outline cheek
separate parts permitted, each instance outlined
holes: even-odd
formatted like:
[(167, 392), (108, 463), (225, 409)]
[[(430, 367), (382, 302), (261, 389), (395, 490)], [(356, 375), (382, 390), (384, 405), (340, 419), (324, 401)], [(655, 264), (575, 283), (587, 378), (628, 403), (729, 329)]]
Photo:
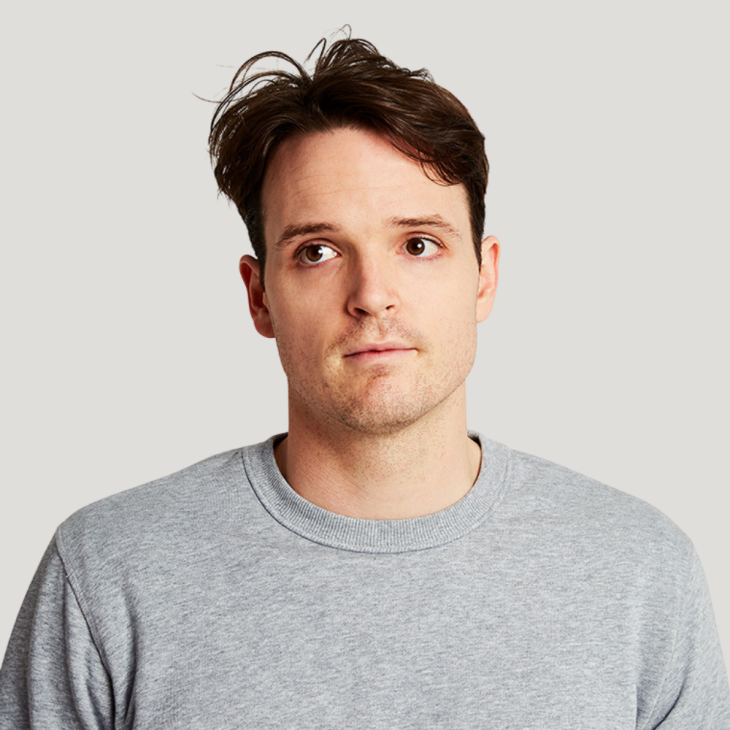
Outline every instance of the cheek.
[(311, 339), (320, 339), (325, 336), (327, 329), (333, 327), (332, 322), (340, 308), (335, 287), (331, 281), (303, 286), (293, 286), (291, 281), (284, 279), (276, 282), (276, 287), (270, 291), (270, 312), (274, 327), (289, 338)]
[[(441, 292), (439, 296), (426, 297), (421, 299), (421, 305), (425, 311), (429, 311), (431, 320), (439, 327), (451, 332), (456, 339), (457, 334), (476, 327), (477, 289), (471, 279), (462, 278), (461, 280), (449, 282), (450, 286)], [(440, 282), (442, 287), (444, 282)]]
[(304, 366), (316, 358), (324, 335), (322, 309), (306, 307), (299, 304), (292, 304), (288, 302), (283, 306), (273, 306), (270, 310), (272, 326), (282, 361), (286, 361), (286, 367), (292, 367), (300, 363)]
[(464, 297), (463, 290), (459, 295), (455, 295), (441, 314), (439, 328), (443, 334), (442, 340), (446, 345), (448, 358), (472, 363), (476, 354), (477, 335), (476, 306), (475, 298)]

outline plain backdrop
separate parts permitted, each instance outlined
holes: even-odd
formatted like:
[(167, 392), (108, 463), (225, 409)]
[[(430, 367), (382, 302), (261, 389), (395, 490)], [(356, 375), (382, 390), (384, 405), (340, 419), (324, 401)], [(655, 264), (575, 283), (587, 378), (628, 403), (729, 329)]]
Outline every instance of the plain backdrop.
[(205, 145), (213, 106), (196, 97), (220, 98), (238, 65), (255, 53), (277, 48), (302, 61), (317, 41), (347, 23), (400, 65), (427, 69), (466, 103), (484, 132), (492, 171), (487, 199), (487, 231), (502, 239), (501, 280), (494, 313), (480, 328), (480, 350), (469, 384), (469, 426), (499, 441), (570, 467), (656, 505), (692, 537), (706, 570), (725, 656), (730, 655), (729, 398), (728, 308), (730, 163), (728, 86), (730, 13), (726, 1), (500, 2), (218, 2), (45, 2), (5, 5), (0, 20), (2, 94), (1, 173), (2, 458), (0, 462), (0, 649), (4, 647), (31, 576), (58, 523), (89, 502), (180, 469), (214, 453), (261, 440), (286, 428), (286, 386), (273, 343), (255, 334), (236, 262), (249, 248), (244, 226), (233, 209), (217, 193)]

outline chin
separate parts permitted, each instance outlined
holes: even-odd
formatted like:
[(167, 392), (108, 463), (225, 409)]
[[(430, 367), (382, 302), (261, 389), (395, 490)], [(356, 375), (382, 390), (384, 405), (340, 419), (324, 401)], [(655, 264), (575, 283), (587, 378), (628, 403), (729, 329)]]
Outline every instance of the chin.
[(447, 399), (451, 393), (436, 394), (430, 393), (428, 398), (418, 397), (413, 393), (409, 399), (394, 393), (388, 394), (375, 394), (369, 398), (340, 403), (333, 407), (331, 414), (338, 423), (359, 434), (373, 436), (391, 436), (408, 428), (420, 421)]
[(423, 419), (437, 415), (444, 407), (448, 408), (453, 398), (461, 400), (456, 393), (464, 383), (468, 369), (455, 367), (439, 378), (426, 377), (421, 373), (411, 373), (395, 378), (389, 377), (393, 374), (386, 368), (371, 372), (366, 382), (354, 383), (352, 379), (334, 379), (325, 387), (296, 387), (295, 383), (303, 382), (290, 380), (290, 405), (295, 401), (297, 410), (306, 415), (304, 420), (318, 421), (330, 429), (344, 429), (355, 435), (379, 437), (392, 436), (409, 428)]
[(380, 437), (391, 436), (408, 428), (418, 421), (420, 417), (405, 416), (401, 414), (388, 414), (384, 416), (380, 414), (348, 412), (337, 414), (337, 421), (353, 432), (366, 436)]

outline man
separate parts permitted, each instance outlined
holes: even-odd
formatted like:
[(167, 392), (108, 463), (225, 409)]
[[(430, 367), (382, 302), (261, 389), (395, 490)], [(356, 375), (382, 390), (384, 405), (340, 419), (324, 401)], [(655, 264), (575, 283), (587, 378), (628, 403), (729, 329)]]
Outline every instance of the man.
[(221, 454), (164, 479), (101, 501), (75, 514), (59, 528), (23, 604), (0, 675), (0, 728), (324, 728), (730, 728), (729, 691), (703, 574), (689, 540), (656, 509), (580, 475), (467, 431), (465, 381), (475, 355), (477, 323), (488, 317), (496, 291), (500, 244), (482, 233), (488, 168), (481, 135), (465, 108), (424, 73), (398, 68), (364, 41), (344, 40), (323, 51), (313, 72), (256, 74), (257, 56), (242, 67), (215, 116), (210, 140), (220, 189), (236, 203), (246, 223), (256, 256), (240, 261), (254, 324), (262, 335), (275, 338), (289, 385), (289, 431), (253, 446)]

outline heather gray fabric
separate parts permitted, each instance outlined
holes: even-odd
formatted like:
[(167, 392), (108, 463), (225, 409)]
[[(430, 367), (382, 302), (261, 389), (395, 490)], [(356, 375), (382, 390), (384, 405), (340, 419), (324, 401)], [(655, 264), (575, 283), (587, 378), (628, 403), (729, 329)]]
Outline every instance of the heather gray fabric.
[(647, 504), (558, 466), (481, 438), (483, 465), (478, 482), (460, 502), (437, 514), (411, 520), (369, 521), (334, 515), (303, 500), (283, 481), (273, 457), (273, 440), (210, 458), (179, 473), (92, 504), (61, 525), (37, 573), (20, 614), (0, 674), (0, 727), (4, 730), (98, 728), (194, 729), (273, 728), (568, 730), (610, 729), (729, 730), (729, 691), (704, 577), (690, 542), (668, 519)]

